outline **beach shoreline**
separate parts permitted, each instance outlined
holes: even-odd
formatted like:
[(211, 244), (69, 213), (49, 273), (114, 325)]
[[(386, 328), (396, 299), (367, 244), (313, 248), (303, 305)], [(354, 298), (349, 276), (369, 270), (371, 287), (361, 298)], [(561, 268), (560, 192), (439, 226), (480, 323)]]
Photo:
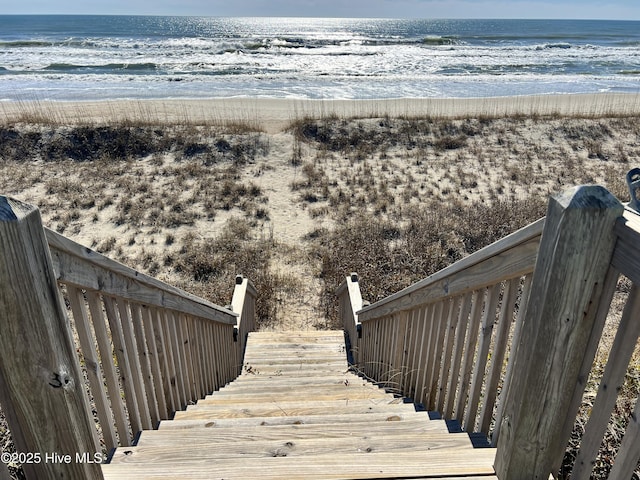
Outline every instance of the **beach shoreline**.
[(359, 118), (396, 117), (411, 118), (430, 117), (435, 118), (500, 117), (519, 115), (529, 116), (536, 115), (586, 116), (591, 117), (629, 115), (640, 113), (640, 93), (600, 93), (596, 94), (575, 94), (458, 98), (413, 98), (379, 99), (374, 100), (253, 98), (245, 97), (189, 99), (145, 99), (89, 101), (55, 101), (37, 100), (16, 102), (10, 101), (0, 103), (0, 113), (4, 122), (19, 122), (28, 119), (40, 119), (55, 123), (95, 123), (134, 122), (169, 124), (217, 124), (246, 123), (258, 126), (268, 133), (277, 133), (285, 129), (296, 120), (304, 118)]

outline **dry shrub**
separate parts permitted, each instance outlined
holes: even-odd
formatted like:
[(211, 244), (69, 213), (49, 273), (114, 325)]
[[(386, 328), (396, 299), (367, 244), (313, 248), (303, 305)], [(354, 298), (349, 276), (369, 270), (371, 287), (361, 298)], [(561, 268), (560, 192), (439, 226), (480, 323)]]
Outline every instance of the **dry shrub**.
[(234, 277), (239, 274), (251, 280), (257, 289), (256, 312), (258, 324), (264, 326), (275, 322), (278, 310), (277, 294), (280, 290), (288, 288), (289, 278), (270, 272), (269, 266), (275, 245), (271, 239), (256, 238), (249, 222), (244, 219), (232, 217), (220, 234), (215, 239), (200, 239), (188, 234), (183, 240), (181, 249), (174, 256), (165, 259), (165, 264), (170, 264), (184, 280), (182, 287), (219, 305), (230, 305), (230, 290)]
[(382, 219), (373, 212), (365, 213), (341, 224), (333, 230), (318, 230), (310, 236), (313, 251), (321, 260), (321, 276), (326, 286), (322, 294), (321, 303), (333, 322), (337, 325), (336, 299), (333, 290), (349, 272), (359, 272), (364, 299), (374, 302), (400, 290), (432, 274), (471, 253), (536, 220), (545, 214), (546, 204), (543, 200), (533, 197), (523, 200), (514, 199), (499, 201), (492, 205), (480, 204), (445, 204), (433, 209), (414, 209), (407, 211), (404, 223)]

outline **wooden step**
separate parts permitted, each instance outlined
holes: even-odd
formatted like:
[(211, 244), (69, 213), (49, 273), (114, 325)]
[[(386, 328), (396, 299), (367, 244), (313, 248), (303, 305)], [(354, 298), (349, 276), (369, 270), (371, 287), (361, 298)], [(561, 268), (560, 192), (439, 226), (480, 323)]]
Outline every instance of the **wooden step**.
[[(189, 406), (186, 410), (190, 416), (195, 413), (204, 417), (205, 413), (211, 418), (241, 418), (264, 417), (299, 416), (335, 414), (355, 414), (409, 412), (415, 411), (413, 405), (400, 403), (395, 404), (391, 403), (376, 404), (370, 401), (356, 401), (346, 402), (341, 401), (335, 402), (283, 402), (276, 404), (270, 404), (258, 403), (240, 407), (200, 406)], [(181, 414), (175, 419), (179, 420), (185, 414)]]
[(338, 479), (405, 478), (409, 476), (432, 477), (447, 477), (471, 474), (476, 475), (480, 474), (495, 475), (492, 466), (495, 455), (494, 449), (438, 449), (426, 452), (377, 452), (353, 454), (346, 454), (339, 451), (324, 455), (318, 455), (252, 458), (251, 461), (243, 462), (236, 458), (219, 459), (214, 462), (202, 461), (194, 462), (190, 459), (183, 460), (178, 456), (172, 456), (173, 461), (161, 463), (146, 462), (142, 464), (114, 463), (102, 466), (106, 479), (137, 479), (160, 478), (200, 479), (223, 478), (227, 480), (244, 478), (277, 479)]
[(206, 440), (198, 440), (197, 447), (191, 442), (176, 445), (172, 440), (160, 445), (157, 441), (153, 446), (143, 444), (133, 447), (119, 448), (113, 456), (112, 463), (139, 463), (143, 462), (164, 463), (172, 463), (175, 458), (196, 463), (204, 461), (215, 461), (231, 458), (291, 457), (329, 455), (338, 452), (342, 454), (356, 454), (379, 452), (413, 452), (427, 454), (431, 451), (441, 449), (459, 450), (469, 448), (471, 444), (468, 435), (461, 433), (454, 434), (429, 432), (429, 434), (421, 433), (410, 434), (362, 435), (338, 438), (292, 438), (288, 440), (266, 440), (260, 439), (237, 442), (220, 441), (214, 437)]
[(258, 400), (266, 403), (275, 403), (296, 400), (302, 400), (307, 398), (312, 401), (331, 400), (363, 400), (381, 398), (394, 399), (394, 395), (386, 393), (382, 390), (377, 391), (371, 390), (364, 390), (342, 389), (334, 391), (324, 391), (321, 389), (307, 394), (299, 394), (295, 396), (285, 392), (279, 393), (253, 393), (218, 396), (214, 395), (206, 401), (214, 405), (229, 405), (249, 403), (256, 403)]
[(285, 383), (289, 383), (293, 385), (320, 384), (327, 383), (336, 383), (341, 384), (345, 382), (355, 384), (362, 382), (373, 383), (351, 372), (347, 371), (346, 372), (321, 375), (310, 375), (307, 377), (301, 376), (263, 375), (256, 373), (244, 373), (222, 388), (237, 387), (241, 387), (251, 385), (276, 385)]
[(369, 422), (363, 422), (343, 424), (329, 424), (277, 425), (262, 426), (250, 425), (230, 427), (204, 426), (216, 422), (194, 421), (182, 421), (170, 428), (142, 432), (137, 445), (143, 446), (164, 445), (171, 443), (177, 445), (185, 442), (191, 445), (199, 443), (214, 442), (231, 443), (248, 441), (252, 442), (264, 440), (275, 441), (290, 441), (294, 440), (328, 438), (334, 439), (347, 438), (354, 438), (360, 436), (384, 436), (403, 435), (407, 436), (423, 433), (430, 435), (450, 435), (444, 422), (437, 421), (420, 423), (406, 422), (396, 422), (378, 423), (374, 426)]
[(340, 383), (313, 384), (307, 385), (291, 385), (281, 384), (270, 388), (264, 385), (254, 386), (234, 386), (227, 388), (223, 388), (204, 398), (206, 399), (224, 397), (234, 395), (240, 395), (257, 394), (270, 395), (289, 394), (293, 396), (303, 396), (312, 397), (314, 393), (323, 392), (362, 391), (386, 393), (384, 390), (375, 385), (367, 383), (361, 384), (345, 383)]
[(198, 428), (203, 429), (219, 428), (260, 427), (293, 426), (297, 428), (307, 428), (314, 425), (322, 425), (327, 426), (336, 425), (343, 434), (359, 428), (366, 430), (368, 426), (373, 429), (393, 424), (394, 428), (409, 431), (416, 429), (432, 429), (446, 430), (445, 422), (438, 420), (430, 420), (425, 412), (397, 411), (386, 412), (338, 414), (310, 415), (271, 417), (223, 418), (210, 417), (200, 419), (188, 418), (185, 412), (181, 412), (179, 417), (170, 421), (161, 421), (157, 431), (145, 431), (143, 434), (172, 429)]

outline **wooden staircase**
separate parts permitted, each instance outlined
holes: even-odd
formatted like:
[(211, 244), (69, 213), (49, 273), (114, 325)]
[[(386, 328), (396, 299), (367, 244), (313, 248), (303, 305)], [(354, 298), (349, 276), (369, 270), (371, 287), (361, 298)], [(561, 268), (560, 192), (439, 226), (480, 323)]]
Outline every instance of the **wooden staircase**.
[(467, 433), (450, 433), (444, 420), (431, 420), (427, 412), (418, 412), (414, 406), (349, 371), (342, 331), (281, 333), (259, 332), (249, 334), (243, 372), (235, 381), (175, 415), (174, 420), (161, 422), (158, 430), (143, 431), (135, 447), (121, 447), (116, 450), (110, 463), (102, 466), (105, 479), (153, 478), (216, 479), (399, 478), (495, 479), (493, 465), (496, 450), (489, 448), (474, 448)]

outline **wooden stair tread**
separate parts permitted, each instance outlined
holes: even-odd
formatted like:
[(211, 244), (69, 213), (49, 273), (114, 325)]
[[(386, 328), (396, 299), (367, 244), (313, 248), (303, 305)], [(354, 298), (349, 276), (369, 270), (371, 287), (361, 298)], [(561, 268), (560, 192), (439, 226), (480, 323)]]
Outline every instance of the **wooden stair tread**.
[(184, 418), (205, 418), (206, 414), (210, 419), (214, 414), (216, 418), (244, 418), (267, 417), (281, 417), (284, 413), (287, 416), (296, 416), (325, 415), (329, 412), (336, 414), (362, 414), (386, 412), (391, 413), (397, 411), (405, 412), (409, 411), (407, 406), (399, 404), (387, 404), (378, 406), (374, 405), (364, 406), (358, 408), (351, 406), (344, 406), (327, 408), (325, 407), (311, 407), (303, 405), (299, 406), (284, 407), (280, 405), (256, 407), (249, 409), (244, 408), (232, 409), (212, 409), (209, 411), (197, 409), (187, 410), (190, 414), (186, 417), (179, 416), (177, 420)]
[(314, 417), (305, 417), (303, 421), (298, 417), (271, 417), (240, 419), (218, 418), (214, 420), (184, 420), (169, 422), (161, 422), (159, 430), (149, 430), (141, 433), (139, 442), (149, 442), (151, 438), (172, 438), (179, 440), (191, 438), (195, 441), (205, 438), (218, 438), (227, 441), (238, 441), (244, 438), (256, 439), (262, 436), (266, 439), (327, 437), (334, 438), (344, 436), (403, 433), (412, 434), (424, 432), (441, 433), (449, 433), (445, 422), (420, 420), (410, 421), (403, 415), (405, 421), (376, 421), (370, 417), (377, 414), (360, 414), (344, 420), (334, 416), (332, 422)]
[(204, 400), (231, 395), (240, 395), (252, 393), (256, 395), (266, 394), (268, 392), (275, 394), (291, 392), (314, 392), (324, 390), (329, 392), (350, 391), (385, 392), (379, 387), (371, 383), (361, 383), (341, 382), (299, 385), (294, 382), (281, 382), (280, 384), (272, 386), (269, 390), (268, 385), (239, 385), (235, 387), (223, 388), (205, 397)]
[(338, 451), (342, 454), (354, 454), (397, 451), (427, 454), (431, 451), (439, 449), (466, 449), (471, 445), (468, 435), (461, 433), (454, 434), (429, 432), (429, 434), (422, 433), (408, 434), (401, 433), (380, 435), (364, 435), (336, 438), (297, 438), (270, 440), (260, 438), (235, 442), (221, 441), (212, 436), (209, 440), (199, 439), (198, 443), (187, 442), (178, 444), (168, 439), (162, 444), (156, 441), (153, 445), (142, 444), (134, 447), (119, 448), (113, 456), (112, 463), (138, 463), (147, 461), (155, 463), (173, 463), (177, 457), (182, 461), (220, 460), (227, 458), (247, 458), (331, 455)]
[(359, 479), (382, 478), (394, 478), (411, 476), (432, 477), (449, 477), (454, 475), (479, 474), (495, 475), (492, 466), (495, 455), (494, 449), (463, 449), (457, 450), (440, 449), (427, 452), (378, 452), (355, 454), (345, 454), (338, 452), (325, 455), (309, 455), (301, 457), (271, 457), (253, 458), (248, 462), (242, 462), (235, 458), (223, 459), (212, 462), (202, 461), (198, 463), (177, 458), (171, 463), (149, 463), (139, 464), (117, 463), (102, 465), (106, 480), (113, 479), (124, 479), (168, 478), (199, 479), (224, 478), (228, 480), (238, 478), (283, 479), (339, 479), (348, 478)]
[(217, 427), (231, 426), (236, 427), (241, 425), (252, 426), (289, 425), (338, 424), (369, 423), (375, 429), (375, 422), (402, 423), (415, 420), (419, 423), (435, 423), (428, 419), (428, 415), (424, 412), (416, 412), (406, 411), (336, 414), (284, 416), (274, 417), (217, 418), (214, 413), (204, 410), (178, 411), (173, 421), (162, 421), (158, 429), (169, 428), (168, 424), (179, 428), (179, 423), (186, 420), (208, 420)]
[(366, 428), (365, 425), (353, 425), (361, 423), (367, 424), (374, 428), (390, 424), (401, 425), (395, 428), (416, 429), (428, 428), (426, 429), (446, 428), (446, 424), (441, 420), (430, 420), (426, 412), (404, 411), (384, 412), (336, 414), (269, 417), (219, 418), (212, 415), (205, 419), (196, 419), (185, 417), (160, 422), (158, 430), (190, 428), (209, 428), (214, 427), (219, 428), (230, 427), (237, 428), (242, 426), (251, 427), (293, 425), (297, 428), (304, 428), (311, 425), (334, 425), (341, 426), (349, 424), (353, 432), (356, 428)]

